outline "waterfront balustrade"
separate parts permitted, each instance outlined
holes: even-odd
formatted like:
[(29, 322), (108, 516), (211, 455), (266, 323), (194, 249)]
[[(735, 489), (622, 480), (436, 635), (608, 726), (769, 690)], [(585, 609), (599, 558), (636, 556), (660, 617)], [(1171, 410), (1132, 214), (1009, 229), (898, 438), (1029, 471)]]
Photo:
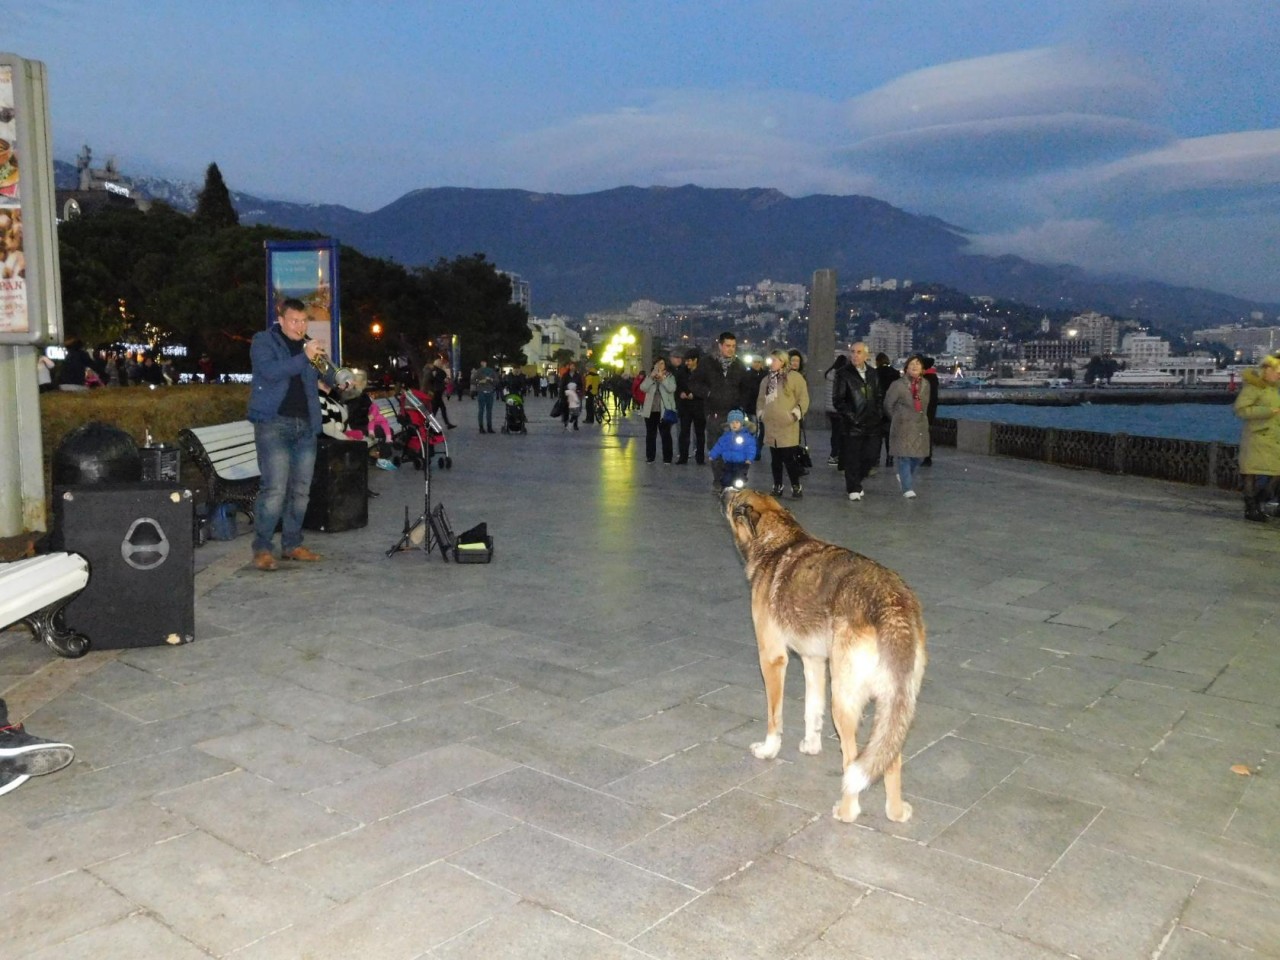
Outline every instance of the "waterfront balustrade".
[(962, 447), (969, 452), (1039, 461), (1064, 466), (1235, 490), (1241, 489), (1238, 462), (1238, 445), (1212, 442), (1032, 426), (983, 421), (964, 421), (963, 430), (956, 418), (937, 418), (932, 429), (933, 443), (938, 446)]

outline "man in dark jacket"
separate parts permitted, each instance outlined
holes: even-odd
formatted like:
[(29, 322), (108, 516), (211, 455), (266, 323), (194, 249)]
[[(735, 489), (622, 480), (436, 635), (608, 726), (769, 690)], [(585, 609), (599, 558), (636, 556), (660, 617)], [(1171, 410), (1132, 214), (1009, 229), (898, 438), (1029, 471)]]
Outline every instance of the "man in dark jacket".
[(307, 337), (308, 321), (305, 304), (295, 298), (282, 302), (277, 324), (253, 337), (250, 348), (252, 379), (247, 418), (254, 424), (257, 459), (261, 478), (254, 513), (253, 563), (256, 568), (267, 572), (278, 568), (272, 552), (275, 529), (282, 526), (282, 557), (292, 561), (315, 562), (322, 558), (303, 545), (302, 526), (307, 507), (322, 420), (318, 384), (322, 380), (331, 388), (337, 385), (336, 372), (330, 363), (322, 375), (313, 364), (324, 353), (323, 344)]
[(697, 362), (696, 352), (691, 358), (676, 350), (669, 359), (675, 377), (677, 410), (679, 420), (676, 464), (688, 463), (691, 430), (694, 441), (695, 461), (699, 466), (705, 463), (705, 437), (706, 421), (703, 401), (694, 397), (689, 384)]
[[(703, 402), (706, 421), (706, 444), (710, 449), (727, 427), (726, 416), (733, 409), (754, 409), (754, 397), (748, 398), (749, 383), (748, 372), (736, 355), (736, 335), (731, 331), (723, 331), (718, 338), (718, 355), (703, 356), (689, 380), (689, 391), (694, 398)], [(718, 494), (722, 487), (719, 462), (711, 461), (713, 488)]]
[(833, 386), (833, 406), (840, 417), (843, 432), (841, 461), (844, 469), (846, 490), (849, 501), (863, 500), (862, 482), (878, 459), (882, 421), (882, 398), (875, 369), (868, 364), (868, 349), (865, 343), (854, 343), (850, 363), (838, 370)]

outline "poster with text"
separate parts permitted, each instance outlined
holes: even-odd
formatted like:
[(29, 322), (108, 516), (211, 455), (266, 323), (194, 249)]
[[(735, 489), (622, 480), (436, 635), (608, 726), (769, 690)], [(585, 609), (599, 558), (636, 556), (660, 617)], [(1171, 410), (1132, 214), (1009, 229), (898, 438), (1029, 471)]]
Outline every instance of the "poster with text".
[(297, 299), (303, 303), (308, 316), (308, 336), (324, 344), (327, 352), (335, 364), (341, 364), (341, 342), (335, 292), (336, 278), (337, 243), (330, 240), (309, 242), (267, 242), (268, 300), (267, 326), (275, 323), (284, 302), (289, 299)]
[(20, 203), (20, 177), (17, 152), (16, 108), (12, 66), (0, 63), (0, 333), (23, 333), (29, 331), (29, 324), (22, 214)]

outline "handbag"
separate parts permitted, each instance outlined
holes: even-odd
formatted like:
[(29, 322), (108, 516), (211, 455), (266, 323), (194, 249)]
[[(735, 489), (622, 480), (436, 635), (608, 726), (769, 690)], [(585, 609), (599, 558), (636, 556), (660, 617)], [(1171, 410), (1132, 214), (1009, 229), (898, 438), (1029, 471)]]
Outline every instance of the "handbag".
[(674, 424), (678, 422), (678, 415), (676, 411), (671, 409), (667, 409), (663, 411), (662, 418), (662, 422), (669, 424)]
[(550, 412), (550, 417), (554, 419), (560, 418), (564, 415), (567, 405), (567, 399), (562, 395), (554, 402)]
[(807, 437), (803, 426), (801, 426), (800, 433), (800, 451), (798, 455), (798, 460), (802, 475), (807, 474), (813, 469), (813, 463), (807, 442)]

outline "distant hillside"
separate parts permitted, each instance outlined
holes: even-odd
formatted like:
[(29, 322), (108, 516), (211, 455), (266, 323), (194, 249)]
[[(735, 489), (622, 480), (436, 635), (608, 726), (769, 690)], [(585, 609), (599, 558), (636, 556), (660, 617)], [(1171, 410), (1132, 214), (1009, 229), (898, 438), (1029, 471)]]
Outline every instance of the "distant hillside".
[[(872, 276), (939, 282), (973, 294), (987, 294), (1045, 307), (1099, 311), (1149, 319), (1174, 332), (1242, 319), (1255, 309), (1274, 314), (1278, 308), (1208, 291), (1125, 277), (1106, 277), (1069, 266), (1037, 264), (1014, 256), (993, 257), (970, 254), (965, 231), (934, 218), (913, 215), (871, 197), (817, 195), (794, 199), (769, 189), (732, 190), (688, 187), (621, 188), (589, 194), (546, 194), (515, 190), (439, 188), (417, 190), (370, 214), (335, 204), (294, 204), (231, 193), (243, 224), (262, 223), (329, 234), (369, 255), (388, 257), (410, 266), (477, 252), (530, 281), (535, 313), (576, 313), (620, 307), (642, 297), (666, 303), (697, 303), (761, 279), (808, 283), (815, 269), (834, 268), (844, 285)], [(199, 187), (134, 177), (135, 186), (182, 209), (192, 209)]]

